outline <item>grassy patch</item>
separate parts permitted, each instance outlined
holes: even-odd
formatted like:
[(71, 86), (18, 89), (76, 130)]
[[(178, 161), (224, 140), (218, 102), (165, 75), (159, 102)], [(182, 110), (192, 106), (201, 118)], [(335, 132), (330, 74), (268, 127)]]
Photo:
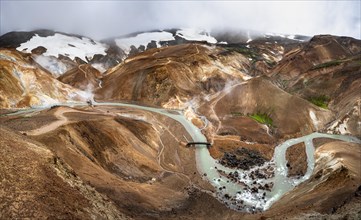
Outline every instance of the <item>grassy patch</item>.
[(256, 113), (249, 115), (249, 117), (260, 123), (264, 124), (268, 126), (273, 126), (273, 121), (269, 114), (263, 113)]
[(326, 109), (328, 108), (328, 104), (330, 100), (331, 99), (327, 96), (323, 95), (320, 96), (312, 97), (308, 100), (315, 105), (320, 107)]
[(332, 61), (331, 61), (324, 63), (319, 64), (311, 68), (310, 70), (315, 70), (323, 68), (327, 68), (332, 66), (336, 66), (344, 62), (344, 60), (334, 60)]

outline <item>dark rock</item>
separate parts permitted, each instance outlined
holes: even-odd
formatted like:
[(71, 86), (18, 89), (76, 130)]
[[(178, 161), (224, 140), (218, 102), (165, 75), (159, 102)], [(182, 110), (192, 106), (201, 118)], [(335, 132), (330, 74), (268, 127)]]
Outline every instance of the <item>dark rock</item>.
[(33, 49), (32, 51), (31, 49), (31, 53), (35, 54), (40, 55), (46, 52), (48, 50), (46, 48), (42, 46), (38, 46), (38, 47)]
[(356, 198), (357, 197), (361, 197), (361, 184), (357, 189), (355, 193)]
[[(232, 153), (228, 152), (224, 153), (224, 156), (220, 159), (219, 163), (223, 165), (228, 167), (241, 169), (245, 170), (249, 170), (251, 167), (263, 165), (266, 160), (266, 159), (262, 157), (258, 151), (251, 150), (244, 148), (240, 148), (233, 152)], [(264, 175), (261, 175), (259, 172), (256, 174), (259, 179), (260, 177), (264, 178)], [(238, 178), (238, 173), (234, 175)]]

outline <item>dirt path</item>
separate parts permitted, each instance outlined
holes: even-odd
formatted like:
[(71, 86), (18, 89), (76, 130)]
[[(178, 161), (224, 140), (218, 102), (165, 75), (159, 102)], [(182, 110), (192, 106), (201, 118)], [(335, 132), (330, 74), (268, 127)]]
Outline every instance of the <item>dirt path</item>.
[(69, 123), (69, 122), (68, 118), (64, 116), (64, 113), (75, 112), (79, 112), (87, 114), (98, 114), (96, 113), (90, 113), (72, 109), (70, 109), (60, 108), (55, 111), (54, 115), (58, 120), (55, 121), (51, 123), (38, 128), (30, 131), (23, 131), (28, 134), (26, 135), (34, 136), (43, 134), (54, 130), (64, 125)]
[(57, 109), (54, 115), (58, 120), (51, 123), (43, 126), (39, 128), (29, 131), (26, 132), (27, 134), (32, 136), (36, 135), (40, 135), (56, 129), (57, 128), (67, 123), (68, 121), (68, 120), (63, 114), (66, 112), (68, 112), (72, 110), (68, 110), (61, 108), (62, 109)]

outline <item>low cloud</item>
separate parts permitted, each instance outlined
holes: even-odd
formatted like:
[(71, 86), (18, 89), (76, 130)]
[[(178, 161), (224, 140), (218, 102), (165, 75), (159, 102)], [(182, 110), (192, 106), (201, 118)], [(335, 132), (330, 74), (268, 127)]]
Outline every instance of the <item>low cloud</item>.
[(1, 34), (11, 31), (18, 30), (51, 29), (64, 32), (80, 34), (99, 39), (122, 35), (139, 31), (158, 29), (187, 27), (200, 28), (214, 31), (231, 30), (250, 30), (275, 33), (313, 35), (318, 34), (333, 34), (361, 38), (361, 5), (360, 1), (238, 1), (102, 1), (15, 1), (1, 0), (0, 5), (0, 30)]

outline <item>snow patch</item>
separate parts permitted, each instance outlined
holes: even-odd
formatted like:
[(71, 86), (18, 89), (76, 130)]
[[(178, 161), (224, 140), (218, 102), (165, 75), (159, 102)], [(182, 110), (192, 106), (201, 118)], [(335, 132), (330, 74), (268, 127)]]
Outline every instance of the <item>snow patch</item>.
[(207, 32), (202, 30), (190, 29), (181, 29), (183, 30), (178, 30), (176, 33), (176, 35), (190, 41), (205, 41), (212, 44), (216, 44), (217, 42), (218, 41)]
[(143, 33), (139, 34), (134, 37), (125, 38), (117, 39), (115, 41), (117, 46), (123, 50), (126, 54), (129, 54), (130, 50), (130, 48), (132, 45), (136, 47), (137, 48), (142, 45), (146, 47), (151, 41), (156, 41), (157, 48), (158, 47), (160, 47), (160, 41), (168, 41), (175, 40), (175, 39), (172, 34), (168, 32), (163, 31), (161, 32), (155, 32)]
[(311, 110), (309, 113), (311, 119), (316, 130), (318, 130), (319, 121), (318, 120), (314, 112)]
[(108, 46), (84, 37), (80, 38), (56, 33), (55, 35), (46, 37), (42, 37), (38, 35), (33, 36), (30, 40), (26, 42), (21, 44), (16, 50), (29, 53), (34, 49), (40, 46), (46, 47), (47, 51), (42, 55), (47, 56), (52, 56), (57, 57), (60, 55), (66, 56), (73, 60), (76, 57), (78, 57), (84, 61), (87, 61), (87, 58), (90, 59), (96, 54), (106, 55), (106, 51)]

